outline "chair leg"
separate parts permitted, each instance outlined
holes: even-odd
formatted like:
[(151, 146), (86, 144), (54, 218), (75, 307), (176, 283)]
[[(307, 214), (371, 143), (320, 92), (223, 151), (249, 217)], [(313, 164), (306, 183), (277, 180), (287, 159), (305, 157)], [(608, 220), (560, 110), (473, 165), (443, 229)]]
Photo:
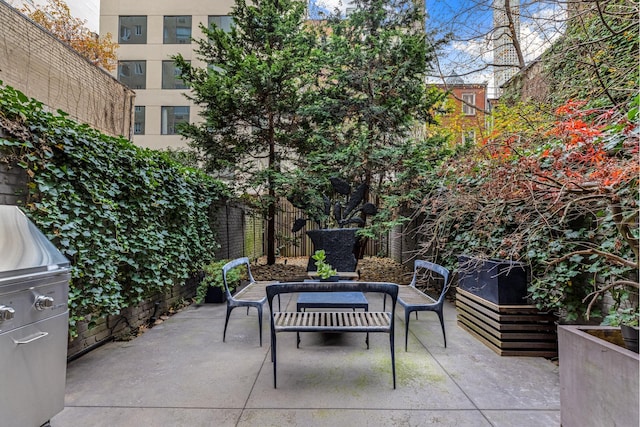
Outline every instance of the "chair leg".
[(444, 342), (444, 346), (445, 348), (447, 347), (446, 342), (446, 336), (444, 323), (443, 319), (443, 315), (442, 311), (437, 311), (436, 314), (437, 312), (440, 321), (443, 335)]
[(390, 332), (390, 346), (391, 356), (392, 368), (393, 384), (393, 388), (396, 389), (396, 378), (395, 359), (394, 338), (394, 334)]
[(405, 352), (409, 351), (408, 350), (408, 341), (409, 325), (411, 314), (411, 312), (405, 310)]
[(273, 369), (274, 389), (277, 388), (277, 384), (276, 380), (277, 376), (277, 367), (276, 363), (277, 359), (276, 354), (276, 341), (275, 334), (272, 330), (272, 353)]
[(275, 340), (276, 340), (274, 331), (272, 329), (270, 332), (270, 340), (271, 346), (270, 350), (271, 354), (271, 362), (273, 363), (275, 359)]
[(258, 305), (257, 308), (258, 313), (259, 329), (259, 335), (260, 347), (262, 347), (262, 315), (263, 309), (262, 305)]
[(234, 308), (228, 305), (227, 304), (227, 309), (225, 323), (223, 335), (223, 342), (225, 342), (226, 336), (226, 332), (230, 316), (230, 314), (233, 309)]

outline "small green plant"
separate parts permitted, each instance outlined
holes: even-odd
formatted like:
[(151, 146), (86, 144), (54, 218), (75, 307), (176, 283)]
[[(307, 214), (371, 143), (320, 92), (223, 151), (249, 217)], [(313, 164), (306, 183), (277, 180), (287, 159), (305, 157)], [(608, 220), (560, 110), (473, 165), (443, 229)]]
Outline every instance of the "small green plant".
[[(224, 290), (224, 282), (222, 272), (222, 268), (229, 260), (214, 260), (203, 266), (204, 277), (198, 286), (196, 292), (196, 303), (203, 303), (209, 287), (218, 287)], [(227, 279), (229, 283), (230, 291), (231, 293), (239, 283), (241, 279), (241, 270), (236, 268), (228, 270)]]
[(638, 293), (633, 289), (624, 288), (620, 289), (612, 289), (611, 294), (614, 302), (610, 308), (608, 315), (604, 318), (603, 325), (618, 326), (624, 325), (629, 326), (638, 327), (640, 322), (640, 312), (638, 308)]
[(315, 261), (315, 264), (317, 268), (317, 275), (322, 279), (327, 279), (337, 274), (337, 272), (330, 264), (326, 263), (326, 255), (324, 250), (316, 250), (312, 257)]

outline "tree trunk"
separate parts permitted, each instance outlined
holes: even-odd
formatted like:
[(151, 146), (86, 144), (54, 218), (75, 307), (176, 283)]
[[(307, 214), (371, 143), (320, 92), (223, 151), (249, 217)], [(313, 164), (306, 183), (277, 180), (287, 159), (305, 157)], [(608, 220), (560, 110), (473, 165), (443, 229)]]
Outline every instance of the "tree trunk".
[[(268, 177), (269, 199), (268, 203), (267, 222), (267, 265), (272, 265), (276, 263), (275, 248), (275, 231), (276, 209), (276, 201), (275, 190), (271, 173)], [(269, 118), (270, 133), (269, 138), (269, 169), (272, 170), (276, 167), (275, 144), (274, 136), (273, 115), (270, 113)]]

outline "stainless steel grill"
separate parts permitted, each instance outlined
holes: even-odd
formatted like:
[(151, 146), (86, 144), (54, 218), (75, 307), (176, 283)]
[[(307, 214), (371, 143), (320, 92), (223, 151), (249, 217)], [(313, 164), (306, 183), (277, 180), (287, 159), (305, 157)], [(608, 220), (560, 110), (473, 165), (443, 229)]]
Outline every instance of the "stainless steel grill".
[(69, 262), (17, 207), (1, 205), (0, 210), (0, 425), (10, 427), (37, 427), (47, 423), (49, 419), (64, 408), (68, 322), (68, 286), (70, 278)]

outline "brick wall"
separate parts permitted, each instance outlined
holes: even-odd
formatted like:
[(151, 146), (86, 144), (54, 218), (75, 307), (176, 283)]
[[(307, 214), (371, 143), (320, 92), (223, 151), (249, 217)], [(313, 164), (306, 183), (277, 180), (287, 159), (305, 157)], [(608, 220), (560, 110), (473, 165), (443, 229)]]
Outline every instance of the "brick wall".
[[(261, 247), (262, 245), (262, 230), (259, 223), (256, 223), (250, 213), (246, 211), (246, 208), (232, 202), (222, 202), (215, 206), (216, 211), (214, 216), (215, 220), (215, 226), (217, 231), (216, 238), (221, 247), (215, 253), (217, 259), (230, 259), (237, 258), (242, 256), (257, 257), (262, 255)], [(250, 239), (247, 235), (247, 232), (251, 235)]]
[(7, 165), (0, 162), (0, 205), (19, 205), (23, 204), (27, 191), (26, 187), (27, 177), (25, 170), (17, 166)]
[(109, 135), (132, 138), (132, 117), (135, 92), (120, 83), (105, 71), (93, 65), (51, 34), (12, 8), (4, 0), (0, 0), (0, 80), (31, 98), (35, 98), (53, 110), (60, 109), (81, 123), (85, 123)]
[(176, 285), (134, 307), (123, 309), (120, 315), (98, 319), (95, 326), (89, 329), (88, 322), (81, 322), (77, 324), (78, 337), (69, 341), (67, 357), (74, 358), (109, 340), (116, 338), (125, 339), (132, 337), (131, 333), (136, 331), (141, 326), (149, 325), (172, 308), (181, 305), (183, 300), (188, 300), (194, 297), (200, 277), (192, 277), (183, 285)]

